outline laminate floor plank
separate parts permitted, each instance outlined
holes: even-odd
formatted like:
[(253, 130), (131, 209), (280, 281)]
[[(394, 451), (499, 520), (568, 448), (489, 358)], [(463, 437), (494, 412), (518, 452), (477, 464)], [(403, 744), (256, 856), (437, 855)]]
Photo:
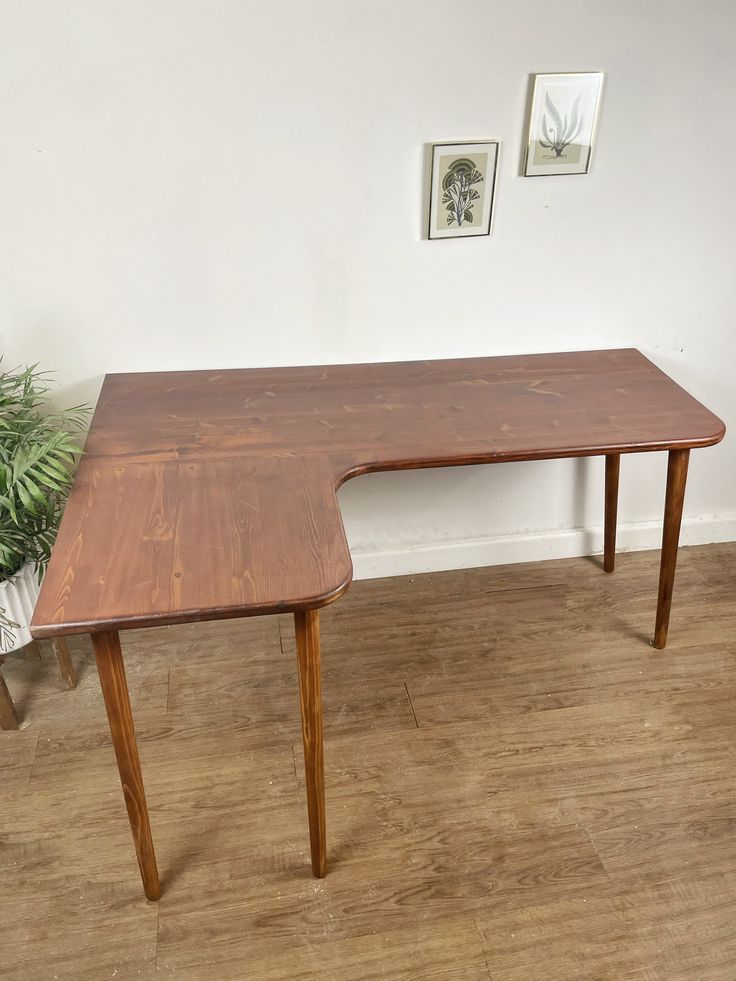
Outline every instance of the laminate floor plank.
[(698, 874), (639, 888), (626, 893), (625, 900), (630, 917), (635, 924), (640, 966), (636, 975), (624, 975), (626, 981), (729, 981), (736, 976), (736, 931), (734, 927), (734, 878), (731, 870), (721, 871), (716, 869), (706, 874)]
[(317, 939), (307, 935), (279, 944), (267, 937), (254, 936), (253, 926), (232, 912), (227, 920), (232, 927), (231, 940), (225, 950), (218, 946), (220, 931), (215, 927), (211, 934), (197, 932), (198, 947), (187, 947), (190, 956), (186, 961), (169, 953), (186, 947), (181, 940), (190, 936), (186, 922), (162, 928), (164, 941), (159, 948), (157, 977), (172, 978), (186, 977), (190, 981), (207, 981), (215, 976), (220, 981), (242, 981), (246, 963), (249, 977), (263, 981), (421, 981), (492, 981), (482, 943), (472, 918), (446, 917), (440, 930), (433, 924), (415, 924), (411, 929), (382, 931), (354, 937), (338, 938), (331, 935), (328, 921)]
[(3, 908), (2, 978), (8, 981), (72, 981), (122, 977), (132, 979), (140, 970), (154, 966), (157, 947), (158, 913), (144, 898), (131, 895), (122, 880), (89, 882), (85, 879), (73, 883), (74, 876), (67, 876), (66, 882), (60, 880), (55, 884), (53, 898), (47, 895), (21, 896)]
[(618, 555), (615, 575), (603, 575), (599, 560), (577, 559), (358, 582), (321, 616), (329, 876), (320, 882), (311, 877), (292, 621), (287, 616), (127, 631), (122, 641), (163, 892), (157, 905), (142, 895), (89, 638), (71, 638), (70, 650), (81, 679), (77, 690), (65, 690), (50, 652), (40, 661), (10, 656), (3, 671), (21, 711), (21, 730), (0, 734), (0, 887), (3, 904), (2, 981), (153, 981), (159, 979), (386, 981), (735, 981), (736, 965), (736, 543), (681, 549), (668, 648), (656, 653), (649, 644), (656, 598), (658, 552)]
[(686, 883), (707, 875), (716, 868), (736, 893), (736, 798), (714, 807), (705, 804), (697, 814), (691, 809), (666, 815), (646, 814), (635, 823), (619, 824), (616, 828), (592, 830), (592, 840), (614, 885), (623, 890), (632, 890), (637, 887), (682, 881)]
[(588, 981), (618, 981), (636, 971), (646, 954), (628, 905), (612, 890), (603, 889), (599, 895), (591, 897), (573, 897), (542, 905), (477, 915), (476, 919), (493, 981), (568, 981), (578, 978)]
[(30, 730), (15, 730), (0, 733), (0, 773), (2, 777), (0, 784), (0, 801), (16, 797), (25, 791), (29, 782), (36, 753), (38, 740), (38, 731)]
[[(222, 877), (208, 889), (203, 869), (183, 873), (180, 904), (173, 896), (161, 911), (160, 960), (180, 970), (205, 958), (211, 963), (230, 953), (237, 943), (245, 959), (250, 944), (269, 938), (275, 949), (286, 948), (306, 937), (314, 944), (396, 931), (441, 930), (447, 918), (467, 914), (469, 924), (478, 909), (506, 909), (548, 901), (565, 896), (592, 896), (610, 884), (588, 836), (580, 829), (563, 828), (532, 834), (499, 836), (489, 825), (475, 820), (441, 827), (433, 824), (410, 841), (383, 842), (383, 847), (371, 855), (345, 848), (339, 855), (330, 876), (320, 884), (294, 869), (282, 869), (271, 878), (275, 887), (268, 898), (258, 889), (259, 876), (251, 870), (240, 881)], [(226, 946), (212, 942), (222, 930), (230, 938)], [(198, 907), (190, 901), (191, 894), (201, 897)], [(185, 950), (179, 940), (184, 936), (190, 938)]]
[(634, 643), (627, 645), (603, 641), (597, 646), (576, 644), (568, 638), (551, 637), (549, 646), (533, 648), (527, 643), (514, 643), (511, 651), (499, 652), (489, 644), (467, 650), (459, 660), (456, 681), (453, 675), (452, 662), (437, 660), (419, 670), (408, 669), (405, 679), (418, 724), (426, 726), (442, 724), (448, 720), (479, 722), (491, 716), (536, 713), (547, 710), (639, 699), (643, 713), (651, 702), (667, 701), (672, 694), (687, 691), (704, 691), (706, 698), (720, 699), (722, 691), (731, 688), (736, 658), (718, 645), (703, 645), (691, 659), (681, 656), (672, 661)]

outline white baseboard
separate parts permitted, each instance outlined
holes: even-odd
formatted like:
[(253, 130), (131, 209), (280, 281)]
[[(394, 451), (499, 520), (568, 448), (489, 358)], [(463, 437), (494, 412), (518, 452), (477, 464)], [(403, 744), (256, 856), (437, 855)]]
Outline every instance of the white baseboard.
[[(447, 542), (428, 543), (378, 551), (365, 550), (352, 552), (355, 579), (381, 578), (390, 576), (580, 556), (601, 553), (603, 548), (603, 528), (579, 528)], [(736, 540), (736, 513), (724, 517), (714, 516), (683, 519), (680, 542), (683, 546)], [(617, 532), (617, 551), (629, 551), (659, 548), (661, 544), (662, 522), (619, 524)]]

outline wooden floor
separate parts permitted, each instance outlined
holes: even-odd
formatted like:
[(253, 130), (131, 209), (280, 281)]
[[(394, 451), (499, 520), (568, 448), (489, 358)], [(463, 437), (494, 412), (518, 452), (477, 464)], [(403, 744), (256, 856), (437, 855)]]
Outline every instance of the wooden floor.
[(165, 628), (122, 635), (164, 893), (159, 904), (148, 903), (142, 894), (89, 641), (82, 637), (71, 646), (81, 677), (76, 691), (64, 691), (51, 655), (42, 663), (10, 657), (4, 672), (25, 723), (20, 731), (0, 734), (0, 975), (7, 981), (88, 981), (165, 978), (227, 981), (413, 979), (487, 981), (735, 981), (736, 970), (736, 543), (681, 550), (668, 649), (657, 653), (647, 643), (654, 623), (658, 554), (622, 554), (615, 575), (606, 577), (597, 561), (580, 559), (361, 582), (322, 615), (330, 875), (322, 882), (310, 877), (292, 627), (289, 617)]

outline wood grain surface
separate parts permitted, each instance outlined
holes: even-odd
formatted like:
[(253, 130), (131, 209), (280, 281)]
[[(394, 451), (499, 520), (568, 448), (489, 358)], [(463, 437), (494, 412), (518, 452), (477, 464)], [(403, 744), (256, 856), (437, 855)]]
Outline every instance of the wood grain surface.
[(75, 688), (78, 682), (78, 676), (73, 662), (71, 658), (66, 640), (62, 637), (58, 637), (53, 640), (53, 649), (58, 665), (61, 676), (69, 688)]
[(121, 636), (162, 879), (162, 899), (152, 905), (136, 885), (121, 792), (89, 637), (69, 638), (80, 685), (69, 692), (49, 655), (42, 662), (11, 654), (3, 667), (24, 721), (20, 731), (0, 733), (0, 881), (4, 902), (0, 972), (4, 981), (419, 981), (732, 981), (736, 976), (736, 543), (679, 549), (676, 601), (679, 622), (663, 654), (647, 646), (660, 552), (619, 553), (613, 577), (600, 572), (601, 558), (562, 560), (357, 582), (340, 601), (320, 611), (330, 846), (330, 875), (318, 881), (310, 874), (293, 615), (132, 630)]
[(661, 651), (666, 645), (674, 583), (683, 506), (690, 451), (686, 449), (679, 449), (670, 452), (669, 456), (665, 500), (665, 514), (664, 519), (657, 610), (653, 646)]
[(327, 873), (326, 815), (324, 779), (323, 712), (321, 691), (319, 611), (295, 612), (295, 634), (299, 676), (299, 684), (307, 803), (312, 869), (315, 878), (324, 878)]
[(615, 566), (615, 556), (620, 465), (620, 454), (608, 454), (605, 458), (605, 494), (604, 517), (604, 572), (613, 573)]
[(116, 632), (99, 632), (92, 637), (99, 676), (122, 787), (146, 898), (156, 901), (160, 895), (160, 885), (141, 770), (134, 725), (121, 648)]
[(346, 479), (370, 471), (700, 447), (720, 441), (724, 424), (637, 351), (636, 349), (423, 362), (107, 375), (83, 457), (31, 626), (36, 637), (309, 609), (325, 605), (342, 593), (351, 582), (352, 568), (335, 492)]
[(17, 730), (19, 725), (17, 715), (13, 701), (2, 673), (2, 666), (5, 660), (5, 656), (0, 653), (0, 729), (7, 730)]

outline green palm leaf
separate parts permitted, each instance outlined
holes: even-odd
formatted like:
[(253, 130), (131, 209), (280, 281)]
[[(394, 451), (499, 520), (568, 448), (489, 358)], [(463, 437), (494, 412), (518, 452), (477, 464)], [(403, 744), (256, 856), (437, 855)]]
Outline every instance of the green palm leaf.
[(48, 402), (48, 376), (34, 365), (12, 372), (2, 370), (0, 364), (0, 580), (8, 578), (17, 572), (26, 561), (33, 561), (41, 575), (49, 558), (81, 449), (79, 445), (79, 433), (85, 427), (89, 408), (79, 404), (63, 411), (53, 411)]

